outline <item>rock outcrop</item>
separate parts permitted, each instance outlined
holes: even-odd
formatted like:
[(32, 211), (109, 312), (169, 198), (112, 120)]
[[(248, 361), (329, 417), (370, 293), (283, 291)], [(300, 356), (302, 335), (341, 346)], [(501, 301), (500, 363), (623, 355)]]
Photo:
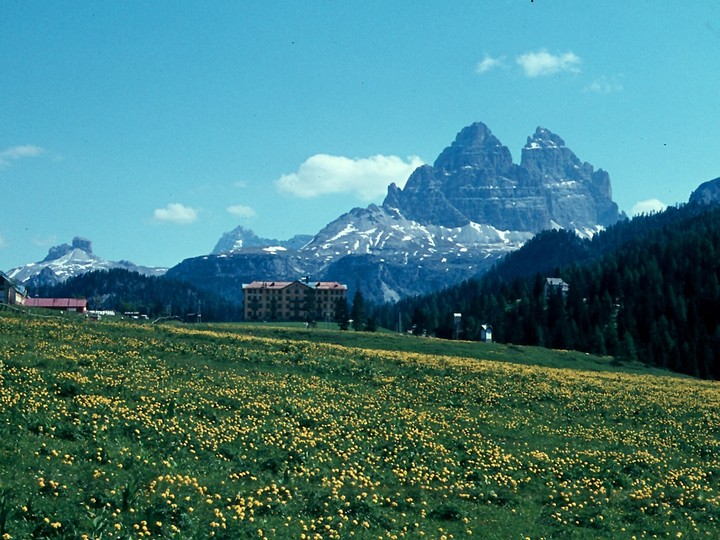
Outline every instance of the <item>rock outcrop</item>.
[(713, 204), (715, 205), (720, 204), (720, 177), (703, 183), (691, 194), (689, 201), (690, 203), (705, 204)]
[(560, 227), (575, 230), (586, 235), (617, 221), (620, 216), (617, 205), (612, 201), (609, 177), (607, 173), (579, 160), (559, 136), (540, 126), (523, 147), (520, 166), (514, 163), (509, 149), (500, 142), (484, 124), (476, 123), (463, 129), (452, 144), (441, 152), (433, 166), (423, 166), (413, 173), (402, 190), (392, 184), (383, 206), (397, 209), (406, 217), (420, 222), (451, 227), (462, 226), (470, 222), (487, 224), (502, 230), (538, 232), (547, 228)]

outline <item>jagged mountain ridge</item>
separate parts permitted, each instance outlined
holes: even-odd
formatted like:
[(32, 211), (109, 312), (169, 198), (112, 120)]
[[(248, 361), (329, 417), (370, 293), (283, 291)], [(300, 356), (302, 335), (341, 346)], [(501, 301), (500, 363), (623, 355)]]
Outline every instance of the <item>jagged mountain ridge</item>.
[(449, 257), (464, 255), (466, 262), (479, 256), (473, 248), (484, 246), (486, 253), (481, 254), (483, 259), (495, 251), (505, 252), (520, 245), (532, 235), (522, 232), (500, 231), (491, 226), (469, 222), (459, 227), (448, 227), (441, 225), (425, 224), (405, 218), (397, 209), (372, 205), (366, 208), (355, 208), (325, 227), (307, 244), (299, 252), (305, 257), (328, 263), (342, 256), (371, 254), (406, 264), (414, 260), (419, 264), (428, 259), (437, 259), (441, 262)]
[[(348, 283), (351, 294), (357, 285), (373, 301), (395, 300), (402, 296), (424, 293), (458, 282), (486, 271), (504, 255), (517, 249), (538, 231), (554, 228), (565, 228), (587, 237), (622, 218), (612, 198), (609, 175), (578, 159), (560, 137), (540, 126), (526, 141), (520, 165), (513, 163), (510, 151), (479, 121), (461, 130), (451, 145), (442, 151), (432, 166), (424, 165), (414, 171), (402, 189), (392, 182), (383, 204), (353, 209), (326, 226), (307, 243), (296, 249), (275, 243), (264, 246), (250, 244), (243, 228), (238, 231), (241, 237), (234, 240), (232, 232), (223, 236), (213, 255), (184, 261), (168, 271), (168, 275), (186, 280), (201, 276), (208, 287), (217, 287), (221, 278), (207, 270), (213, 267), (236, 280), (275, 279), (290, 280), (305, 275)], [(274, 259), (270, 276), (267, 258)]]
[(187, 259), (169, 270), (167, 275), (175, 279), (190, 281), (208, 289), (241, 300), (242, 292), (238, 284), (256, 279), (292, 280), (309, 275), (312, 279), (340, 281), (349, 285), (351, 295), (358, 285), (368, 298), (375, 301), (393, 301), (405, 296), (438, 289), (484, 271), (505, 254), (518, 248), (533, 235), (529, 232), (499, 231), (491, 226), (469, 223), (462, 227), (451, 228), (435, 225), (423, 225), (405, 218), (393, 209), (371, 205), (366, 208), (355, 208), (326, 226), (307, 244), (297, 251), (273, 245), (249, 247), (229, 252)]

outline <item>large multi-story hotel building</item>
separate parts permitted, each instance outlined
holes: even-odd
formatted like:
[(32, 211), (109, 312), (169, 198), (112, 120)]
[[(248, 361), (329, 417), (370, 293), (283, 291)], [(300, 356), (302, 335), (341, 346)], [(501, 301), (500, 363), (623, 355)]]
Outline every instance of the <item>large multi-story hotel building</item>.
[(244, 320), (249, 321), (306, 321), (310, 320), (321, 321), (334, 319), (338, 300), (346, 300), (347, 286), (336, 282), (314, 282), (294, 281), (290, 282), (272, 281), (255, 281), (249, 284), (243, 284), (244, 308)]

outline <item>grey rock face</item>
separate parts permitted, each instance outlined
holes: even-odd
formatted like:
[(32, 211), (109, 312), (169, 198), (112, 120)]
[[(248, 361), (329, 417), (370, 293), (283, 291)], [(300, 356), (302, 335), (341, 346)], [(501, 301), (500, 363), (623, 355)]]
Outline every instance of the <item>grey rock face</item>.
[(613, 202), (609, 175), (601, 169), (595, 171), (592, 165), (586, 162), (581, 162), (571, 150), (565, 146), (563, 139), (544, 128), (538, 127), (534, 135), (527, 138), (527, 144), (522, 148), (521, 167), (527, 171), (533, 183), (539, 185), (541, 190), (545, 192), (548, 202), (548, 212), (551, 220), (563, 228), (581, 230), (614, 224), (620, 217), (617, 205)]
[(443, 150), (432, 167), (424, 166), (415, 171), (402, 190), (392, 185), (383, 206), (396, 208), (407, 217), (421, 222), (452, 227), (461, 226), (469, 222), (488, 224), (499, 229), (536, 232), (556, 226), (579, 230), (582, 234), (613, 223), (620, 218), (617, 205), (612, 201), (609, 176), (602, 170), (595, 171), (591, 164), (580, 161), (560, 137), (539, 126), (522, 150), (521, 165), (514, 164), (510, 153), (483, 123), (476, 123), (460, 131), (452, 145)]
[(92, 242), (88, 239), (80, 237), (74, 237), (72, 241), (72, 247), (78, 249), (79, 249), (91, 254), (92, 252)]
[(435, 161), (434, 166), (438, 171), (451, 173), (469, 168), (476, 171), (483, 171), (490, 176), (506, 176), (512, 174), (513, 164), (512, 157), (508, 148), (502, 145), (485, 124), (477, 122), (460, 131), (451, 146), (444, 149)]
[(706, 204), (720, 204), (720, 177), (706, 182), (705, 182), (698, 187), (691, 195), (689, 199), (689, 203)]
[(42, 262), (50, 262), (61, 258), (77, 249), (88, 254), (92, 254), (92, 242), (87, 239), (79, 237), (74, 237), (72, 241), (72, 245), (64, 244), (52, 247), (48, 251), (47, 255)]
[(270, 255), (266, 253), (256, 251), (251, 253), (240, 253), (211, 255), (187, 259), (167, 271), (167, 276), (174, 279), (188, 281), (200, 288), (220, 295), (229, 300), (242, 302), (242, 284), (258, 279), (268, 278), (281, 281), (298, 279), (307, 270), (299, 262), (295, 255), (281, 252)]
[(392, 198), (388, 197), (382, 205), (387, 208), (396, 208), (409, 218), (422, 223), (429, 223), (451, 227), (461, 226), (468, 223), (469, 219), (450, 202), (443, 191), (443, 185), (434, 168), (424, 164), (411, 174), (403, 190), (395, 189), (392, 193)]

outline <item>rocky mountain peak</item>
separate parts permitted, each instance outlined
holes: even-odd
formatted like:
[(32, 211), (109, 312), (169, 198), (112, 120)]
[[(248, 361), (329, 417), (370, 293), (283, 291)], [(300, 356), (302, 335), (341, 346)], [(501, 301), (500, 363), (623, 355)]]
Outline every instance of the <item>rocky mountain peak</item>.
[(49, 248), (47, 256), (41, 262), (47, 262), (59, 259), (72, 252), (73, 250), (78, 249), (87, 253), (88, 254), (92, 254), (92, 242), (86, 238), (78, 237), (74, 237), (71, 245), (63, 244)]
[(554, 148), (565, 147), (565, 142), (562, 138), (545, 128), (539, 126), (536, 129), (535, 133), (527, 138), (527, 143), (525, 147), (529, 149), (550, 148)]
[(504, 146), (492, 133), (486, 125), (480, 122), (476, 122), (460, 131), (451, 145), (443, 150), (434, 163), (434, 168), (443, 171), (459, 171), (465, 168), (492, 170), (502, 174), (512, 167), (512, 157), (508, 148)]
[(93, 253), (92, 246), (92, 241), (88, 239), (80, 237), (74, 237), (72, 241), (72, 248), (79, 249), (87, 253), (91, 254)]
[(533, 176), (542, 181), (547, 178), (556, 179), (580, 180), (581, 178), (592, 174), (592, 166), (582, 163), (572, 151), (566, 147), (563, 139), (546, 128), (538, 127), (533, 135), (527, 138), (527, 144), (522, 148), (521, 161), (521, 166)]
[(402, 191), (393, 181), (388, 187), (387, 194), (385, 199), (383, 203), (383, 207), (390, 209), (397, 209), (399, 206), (399, 198), (401, 195)]
[(280, 247), (295, 250), (300, 248), (312, 239), (312, 235), (298, 235), (294, 236), (288, 240), (282, 240), (263, 238), (256, 235), (254, 231), (239, 226), (231, 231), (224, 233), (213, 250), (212, 254), (220, 254), (237, 253), (247, 249), (258, 248)]
[(263, 244), (262, 240), (250, 229), (245, 229), (241, 225), (231, 231), (224, 233), (211, 253), (215, 254), (233, 252), (238, 251), (245, 247), (257, 247)]
[(443, 150), (432, 167), (428, 165), (416, 169), (402, 190), (392, 185), (384, 204), (388, 208), (396, 208), (406, 217), (419, 222), (450, 227), (461, 227), (470, 222), (490, 225), (501, 230), (536, 232), (558, 226), (578, 231), (582, 234), (592, 234), (599, 227), (610, 225), (620, 218), (617, 206), (612, 200), (609, 175), (578, 159), (562, 138), (544, 127), (538, 127), (523, 148), (520, 165), (514, 164), (509, 149), (496, 138), (485, 124), (477, 122), (460, 131), (451, 145)]

